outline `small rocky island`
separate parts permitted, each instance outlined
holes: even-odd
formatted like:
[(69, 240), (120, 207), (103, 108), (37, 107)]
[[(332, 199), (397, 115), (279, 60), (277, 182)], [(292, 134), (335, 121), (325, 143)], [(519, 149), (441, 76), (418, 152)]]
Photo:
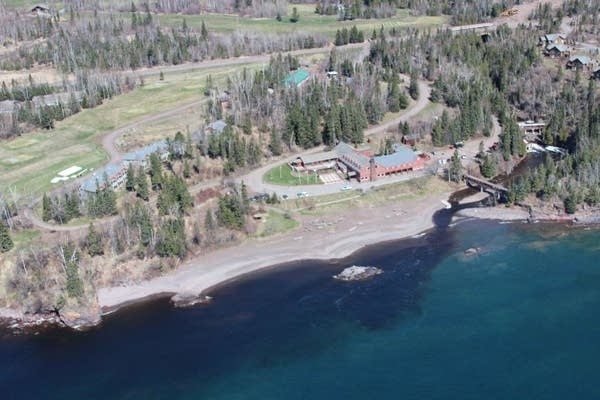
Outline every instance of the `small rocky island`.
[(195, 293), (182, 292), (174, 295), (171, 299), (171, 301), (175, 307), (181, 308), (194, 306), (194, 305), (206, 303), (210, 302), (213, 298), (211, 296), (195, 294)]
[(376, 275), (382, 274), (383, 270), (375, 267), (367, 266), (352, 266), (345, 269), (339, 274), (333, 276), (333, 278), (344, 281), (353, 281), (364, 280)]

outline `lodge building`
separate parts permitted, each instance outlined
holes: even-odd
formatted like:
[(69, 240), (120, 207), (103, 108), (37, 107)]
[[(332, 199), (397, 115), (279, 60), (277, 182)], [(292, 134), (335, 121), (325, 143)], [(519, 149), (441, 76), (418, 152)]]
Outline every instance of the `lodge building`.
[(341, 141), (333, 150), (299, 157), (289, 164), (295, 172), (304, 172), (308, 171), (317, 172), (329, 170), (337, 170), (349, 179), (355, 179), (360, 182), (374, 181), (380, 178), (405, 172), (423, 169), (428, 157), (416, 153), (409, 147), (397, 144), (393, 146), (394, 153), (387, 155), (375, 156), (370, 148), (355, 148)]

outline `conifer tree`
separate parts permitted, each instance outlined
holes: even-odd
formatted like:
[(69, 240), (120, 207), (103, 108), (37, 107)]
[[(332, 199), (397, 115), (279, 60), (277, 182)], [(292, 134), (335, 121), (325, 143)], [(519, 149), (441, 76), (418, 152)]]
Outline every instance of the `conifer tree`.
[(148, 202), (149, 196), (148, 183), (145, 171), (144, 171), (143, 167), (139, 167), (136, 179), (136, 185), (135, 183), (136, 188), (137, 196), (143, 200)]
[(135, 184), (136, 180), (135, 173), (133, 166), (134, 165), (130, 163), (128, 166), (126, 177), (125, 186), (126, 190), (130, 192), (135, 190)]
[(414, 100), (418, 100), (419, 96), (418, 75), (416, 70), (413, 70), (410, 75), (409, 92), (410, 97)]
[(88, 254), (91, 256), (102, 255), (104, 252), (103, 243), (101, 235), (95, 230), (93, 223), (90, 223), (88, 230), (88, 234), (86, 239)]
[(46, 222), (52, 219), (51, 202), (51, 201), (45, 192), (42, 199), (42, 219), (45, 223)]
[(0, 220), (0, 252), (4, 253), (9, 251), (10, 250), (14, 247), (14, 244), (10, 236), (9, 231), (7, 227), (4, 223), (4, 222)]

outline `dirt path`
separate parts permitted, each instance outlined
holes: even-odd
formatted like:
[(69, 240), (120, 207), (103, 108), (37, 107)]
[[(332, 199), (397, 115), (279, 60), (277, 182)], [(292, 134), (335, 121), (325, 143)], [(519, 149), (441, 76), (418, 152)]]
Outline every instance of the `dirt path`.
[(395, 129), (400, 122), (404, 122), (417, 115), (427, 107), (430, 103), (431, 87), (427, 82), (419, 80), (418, 84), (419, 88), (419, 97), (416, 102), (404, 113), (400, 116), (391, 120), (368, 129), (364, 131), (365, 136), (370, 136), (387, 131), (393, 128)]
[(529, 18), (539, 5), (548, 3), (554, 8), (560, 7), (564, 0), (534, 0), (526, 3), (513, 6), (512, 8), (518, 10), (518, 13), (512, 16), (506, 17), (499, 17), (494, 20), (498, 25), (502, 24), (506, 24), (512, 28), (514, 28), (521, 24), (527, 25), (531, 22)]

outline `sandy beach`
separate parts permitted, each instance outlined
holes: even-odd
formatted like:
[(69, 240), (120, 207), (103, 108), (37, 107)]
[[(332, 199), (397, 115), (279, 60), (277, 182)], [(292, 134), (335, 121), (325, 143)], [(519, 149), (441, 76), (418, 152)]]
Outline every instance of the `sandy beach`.
[(416, 199), (404, 200), (384, 206), (345, 209), (322, 216), (303, 216), (301, 220), (302, 226), (290, 233), (265, 239), (251, 239), (237, 246), (218, 250), (188, 261), (176, 271), (160, 277), (133, 285), (98, 289), (98, 302), (104, 313), (113, 311), (121, 306), (161, 294), (199, 294), (214, 286), (264, 268), (302, 259), (332, 259), (345, 257), (365, 246), (380, 242), (413, 236), (434, 227), (432, 219), (434, 213), (444, 207), (442, 200), (448, 199), (449, 193), (441, 193)]

